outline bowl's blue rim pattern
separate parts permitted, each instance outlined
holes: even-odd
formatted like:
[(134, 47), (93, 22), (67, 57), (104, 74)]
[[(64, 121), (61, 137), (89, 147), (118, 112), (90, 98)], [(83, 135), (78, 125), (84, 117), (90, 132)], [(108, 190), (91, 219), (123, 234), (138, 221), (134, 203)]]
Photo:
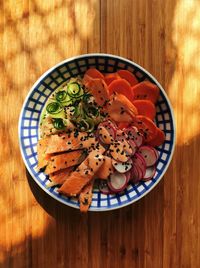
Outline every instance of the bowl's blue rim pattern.
[[(171, 149), (171, 154), (167, 156), (167, 163), (162, 169), (162, 173), (156, 181), (152, 180), (148, 186), (148, 188), (144, 183), (140, 184), (145, 188), (141, 191), (140, 191), (136, 198), (131, 201), (129, 197), (126, 202), (120, 202), (120, 206), (118, 203), (111, 206), (104, 207), (102, 206), (94, 207), (90, 208), (90, 211), (104, 211), (117, 209), (128, 205), (133, 203), (137, 201), (143, 197), (151, 191), (158, 183), (164, 175), (171, 161), (174, 152), (176, 135), (176, 131), (174, 119), (174, 113), (170, 102), (164, 90), (158, 81), (147, 71), (142, 67), (134, 62), (119, 56), (114, 55), (110, 54), (98, 53), (93, 53), (89, 54), (85, 54), (78, 56), (72, 57), (61, 62), (51, 68), (44, 73), (34, 84), (30, 90), (24, 102), (19, 118), (19, 123), (18, 128), (20, 149), (24, 162), (30, 174), (39, 186), (48, 194), (55, 199), (62, 203), (66, 204), (66, 198), (61, 196), (55, 196), (53, 192), (53, 188), (50, 190), (40, 183), (35, 177), (25, 158), (24, 151), (21, 139), (21, 124), (23, 116), (25, 106), (31, 95), (38, 84), (50, 74), (54, 70), (63, 65), (72, 61), (79, 60), (83, 58), (96, 57), (114, 58), (122, 61), (134, 66), (136, 69), (140, 70), (144, 73), (149, 77), (151, 81), (157, 84), (161, 91), (161, 95), (166, 99), (167, 103), (166, 102), (167, 107), (170, 111), (170, 115), (169, 122), (171, 119), (173, 134), (171, 144), (172, 144)], [(71, 203), (66, 205), (72, 206), (70, 207), (78, 208), (76, 203)], [(138, 193), (137, 188), (133, 186), (134, 190)], [(165, 151), (162, 147), (159, 151)], [(97, 201), (99, 196), (97, 192)], [(110, 200), (108, 200), (108, 204), (110, 204)], [(118, 199), (120, 198), (120, 194), (117, 198)], [(126, 194), (128, 190), (126, 190), (125, 193)]]

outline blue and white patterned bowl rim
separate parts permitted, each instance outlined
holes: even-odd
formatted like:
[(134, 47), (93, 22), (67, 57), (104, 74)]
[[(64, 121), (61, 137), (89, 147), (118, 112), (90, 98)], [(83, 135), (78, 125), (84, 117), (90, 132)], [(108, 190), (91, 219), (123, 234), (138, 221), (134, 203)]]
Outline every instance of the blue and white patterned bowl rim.
[[(126, 206), (135, 202), (143, 197), (151, 191), (158, 183), (162, 178), (167, 170), (172, 158), (174, 152), (175, 144), (176, 132), (174, 120), (174, 115), (172, 107), (168, 98), (164, 90), (158, 81), (147, 71), (142, 67), (134, 62), (119, 56), (114, 55), (110, 54), (96, 53), (92, 53), (90, 54), (85, 54), (78, 56), (72, 57), (61, 62), (51, 68), (44, 73), (35, 83), (30, 90), (24, 102), (20, 115), (18, 128), (20, 148), (23, 159), (27, 169), (32, 177), (41, 188), (48, 194), (55, 199), (64, 204), (78, 209), (79, 207), (77, 201), (63, 196), (58, 194), (55, 187), (48, 189), (40, 180), (37, 175), (42, 172), (38, 172), (38, 174), (27, 159), (26, 149), (23, 144), (23, 136), (22, 138), (23, 125), (22, 124), (25, 119), (23, 117), (25, 109), (30, 98), (33, 93), (39, 84), (51, 74), (64, 64), (79, 60), (85, 60), (88, 64), (88, 59), (93, 58), (103, 58), (108, 61), (111, 57), (111, 60), (122, 62), (125, 64), (132, 65), (135, 69), (140, 71), (144, 74), (153, 82), (159, 87), (162, 98), (159, 104), (159, 116), (162, 117), (163, 123), (165, 119), (163, 115), (161, 106), (164, 104), (167, 108), (169, 113), (168, 116), (167, 124), (170, 125), (171, 129), (165, 131), (170, 133), (170, 139), (167, 140), (167, 147), (161, 148), (158, 147), (158, 151), (166, 157), (159, 159), (158, 166), (159, 166), (161, 161), (161, 168), (157, 170), (153, 180), (147, 182), (143, 182), (138, 185), (140, 186), (131, 185), (124, 193), (115, 195), (110, 195), (106, 196), (102, 194), (95, 190), (93, 196), (92, 204), (89, 210), (92, 211), (104, 211), (117, 209)], [(35, 157), (36, 153), (37, 152), (33, 152), (31, 146), (29, 149)], [(96, 62), (94, 66), (98, 67), (98, 62)], [(72, 73), (71, 72), (68, 67), (68, 72)], [(44, 177), (44, 174), (40, 174), (40, 175)], [(79, 69), (80, 67), (75, 66)]]

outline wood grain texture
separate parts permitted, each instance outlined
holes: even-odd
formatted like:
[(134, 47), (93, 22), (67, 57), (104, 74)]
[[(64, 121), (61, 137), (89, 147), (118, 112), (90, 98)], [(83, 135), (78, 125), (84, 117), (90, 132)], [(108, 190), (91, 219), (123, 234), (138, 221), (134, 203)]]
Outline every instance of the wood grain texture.
[[(59, 267), (120, 268), (124, 267), (153, 268), (184, 267), (182, 268), (200, 267), (200, 152), (200, 126), (199, 121), (200, 111), (199, 104), (200, 92), (199, 88), (200, 78), (200, 22), (199, 18), (200, 2), (195, 0), (139, 0), (82, 0), (70, 1), (54, 0), (50, 1), (36, 0), (0, 1), (0, 138), (0, 268), (42, 267)], [(20, 155), (17, 133), (18, 118), (23, 101), (31, 86), (42, 73), (60, 61), (71, 56), (91, 52), (102, 52), (120, 55), (139, 63), (154, 75), (164, 87), (173, 105), (177, 129), (177, 143), (173, 160), (164, 178), (154, 190), (137, 203), (113, 212), (80, 214), (77, 210), (66, 207), (53, 200), (36, 185), (26, 171)]]

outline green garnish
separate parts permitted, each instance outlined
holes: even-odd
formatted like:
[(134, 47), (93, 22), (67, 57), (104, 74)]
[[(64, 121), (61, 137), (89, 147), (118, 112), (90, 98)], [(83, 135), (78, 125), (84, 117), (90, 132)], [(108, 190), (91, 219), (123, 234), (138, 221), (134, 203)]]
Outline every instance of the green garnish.
[(58, 102), (52, 102), (48, 104), (46, 108), (47, 112), (50, 114), (57, 114), (61, 112), (63, 108), (62, 107)]
[(60, 91), (56, 93), (56, 99), (58, 102), (62, 102), (66, 100), (67, 94), (67, 92), (63, 90), (64, 91)]
[(70, 97), (79, 97), (80, 95), (81, 88), (79, 84), (75, 82), (72, 82), (68, 84), (67, 88), (67, 92)]
[(53, 120), (53, 126), (58, 130), (64, 129), (66, 126), (64, 123), (63, 119), (59, 118), (57, 118)]

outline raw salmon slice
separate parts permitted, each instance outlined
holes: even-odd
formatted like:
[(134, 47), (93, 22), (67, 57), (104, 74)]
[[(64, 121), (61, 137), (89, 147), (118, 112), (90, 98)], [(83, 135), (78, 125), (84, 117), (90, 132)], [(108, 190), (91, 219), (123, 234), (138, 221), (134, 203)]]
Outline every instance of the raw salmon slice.
[(46, 154), (59, 153), (59, 152), (70, 151), (86, 148), (88, 148), (95, 145), (96, 144), (96, 140), (94, 136), (87, 135), (89, 134), (85, 132), (74, 132), (69, 134), (65, 133), (61, 135), (52, 135), (49, 140), (48, 147), (46, 151)]
[(48, 147), (49, 142), (49, 138), (43, 138), (45, 139), (40, 139), (38, 142), (37, 146), (38, 160), (38, 168), (40, 169), (46, 166), (48, 162), (48, 159), (46, 157), (46, 151)]
[(56, 171), (80, 164), (80, 163), (82, 160), (81, 155), (82, 157), (82, 150), (76, 150), (78, 151), (74, 151), (61, 154), (51, 157), (45, 170), (46, 175), (47, 174), (50, 174)]
[(108, 179), (109, 175), (114, 172), (114, 169), (112, 163), (112, 159), (110, 157), (106, 156), (103, 158), (105, 159), (102, 165), (98, 170), (95, 175), (95, 178), (104, 179), (104, 180)]
[(93, 179), (90, 183), (83, 188), (79, 196), (80, 210), (82, 212), (87, 212), (92, 202), (92, 193), (94, 181)]
[(66, 180), (69, 176), (72, 171), (72, 168), (70, 167), (68, 168), (67, 168), (54, 172), (50, 174), (49, 173), (49, 178), (53, 183), (54, 181), (55, 185), (62, 185)]
[(102, 166), (103, 162), (104, 156), (98, 152), (99, 151), (93, 150), (88, 156), (80, 165), (76, 170), (77, 171), (72, 172), (68, 179), (65, 182), (58, 191), (59, 192), (65, 195), (70, 196), (75, 196), (80, 193), (84, 186), (88, 184), (92, 179), (99, 168)]

